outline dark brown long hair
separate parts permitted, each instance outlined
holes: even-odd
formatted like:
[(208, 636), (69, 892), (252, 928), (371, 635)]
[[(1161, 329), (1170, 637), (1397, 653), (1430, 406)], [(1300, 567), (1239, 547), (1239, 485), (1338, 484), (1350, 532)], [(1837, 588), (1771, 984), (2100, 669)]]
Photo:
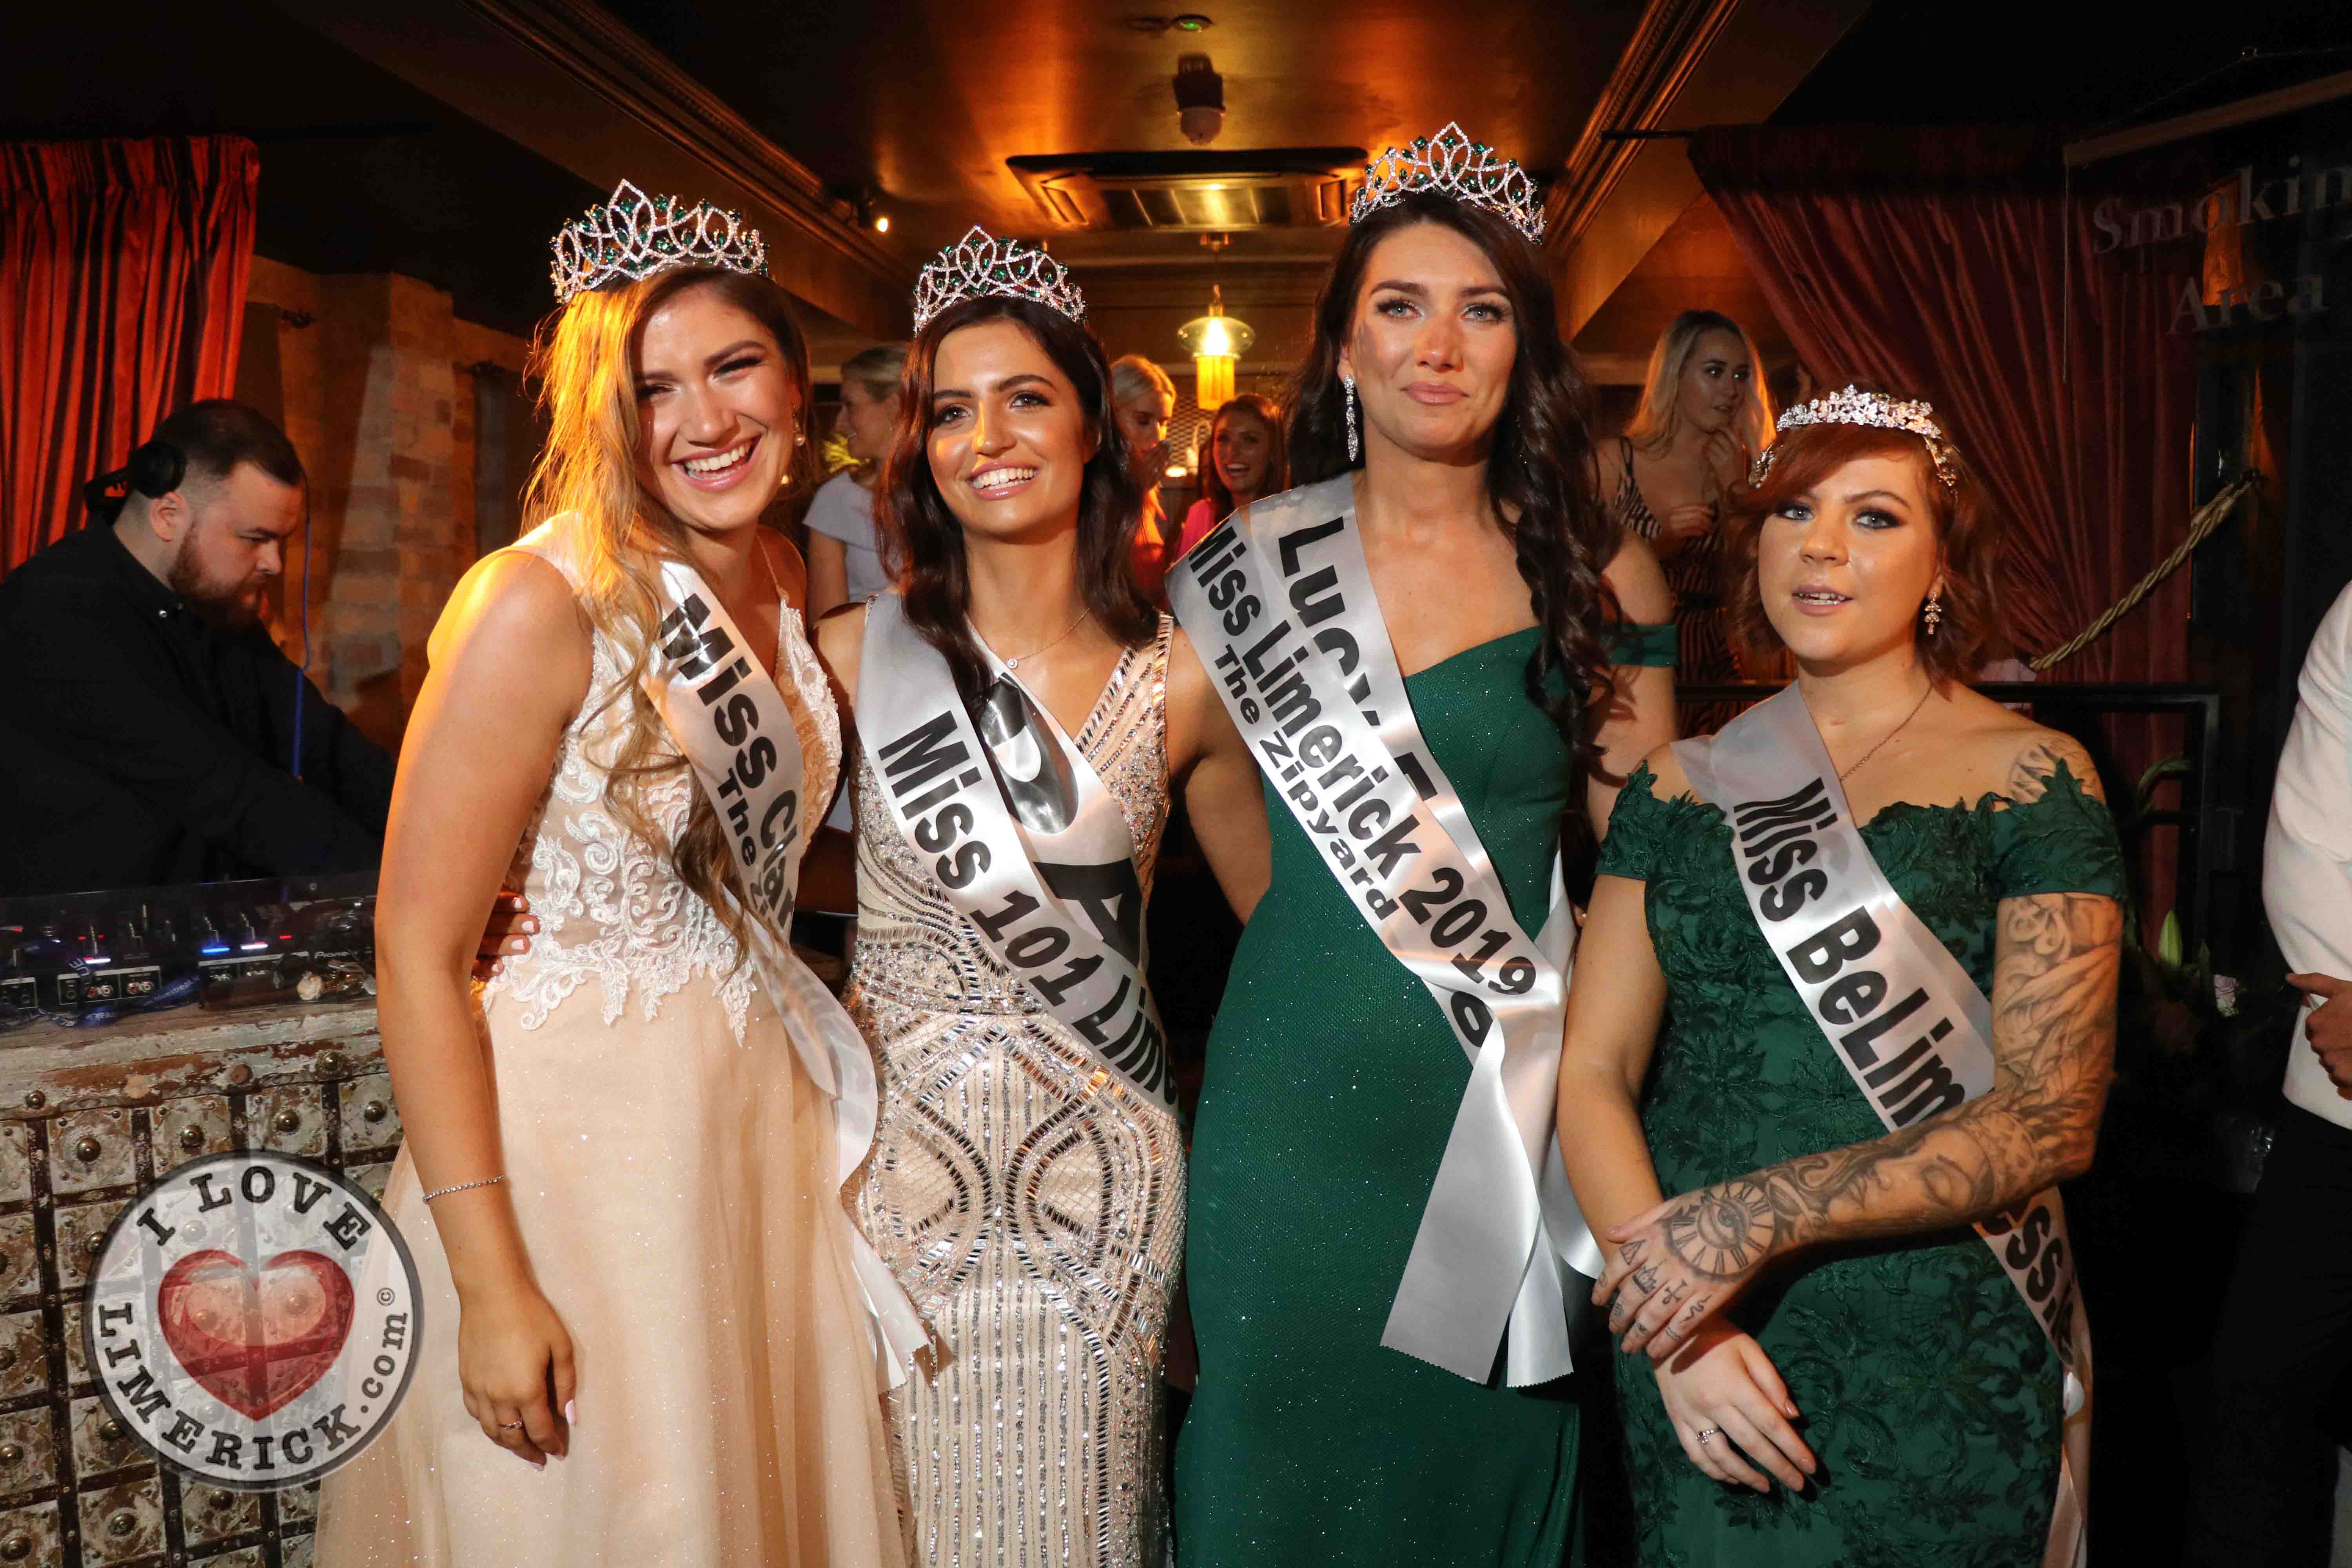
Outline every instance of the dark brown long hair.
[(1591, 844), (1583, 809), (1587, 777), (1601, 771), (1597, 732), (1609, 707), (1612, 678), (1605, 632), (1623, 616), (1602, 574), (1622, 539), (1597, 492), (1591, 395), (1557, 327), (1554, 296), (1536, 247), (1495, 213), (1430, 193), (1415, 193), (1353, 225), (1316, 305), (1314, 342), (1293, 387), (1287, 437), (1291, 481), (1302, 486), (1349, 472), (1345, 399), (1337, 367), (1352, 330), (1370, 258), (1382, 238), (1414, 223), (1437, 223), (1470, 239), (1494, 264), (1510, 307), (1517, 342), (1508, 390), (1493, 432), (1485, 474), (1487, 495), (1514, 542), (1517, 564), (1544, 633), (1524, 668), (1527, 699), (1548, 716), (1577, 760), (1560, 828), (1572, 870)]
[(1092, 616), (1115, 637), (1131, 647), (1146, 644), (1157, 630), (1157, 617), (1133, 580), (1129, 556), (1143, 498), (1110, 399), (1110, 374), (1103, 351), (1091, 331), (1047, 306), (1024, 300), (992, 296), (962, 301), (934, 317), (914, 341), (900, 389), (898, 429), (877, 492), (876, 519), (887, 557), (899, 572), (903, 607), (909, 624), (946, 658), (967, 703), (976, 703), (986, 683), (985, 667), (969, 624), (970, 580), (961, 524), (941, 497), (930, 469), (927, 441), (933, 426), (934, 366), (940, 342), (958, 329), (997, 319), (1020, 324), (1072, 384), (1097, 449), (1084, 470), (1076, 539), (1076, 574), (1080, 595)]
[(1267, 428), (1267, 446), (1264, 472), (1258, 489), (1259, 496), (1272, 496), (1288, 488), (1286, 452), (1281, 415), (1270, 400), (1256, 393), (1242, 393), (1219, 406), (1213, 416), (1201, 469), (1204, 498), (1211, 501), (1212, 523), (1224, 520), (1235, 510), (1235, 500), (1213, 456), (1216, 429), (1236, 414), (1256, 418)]

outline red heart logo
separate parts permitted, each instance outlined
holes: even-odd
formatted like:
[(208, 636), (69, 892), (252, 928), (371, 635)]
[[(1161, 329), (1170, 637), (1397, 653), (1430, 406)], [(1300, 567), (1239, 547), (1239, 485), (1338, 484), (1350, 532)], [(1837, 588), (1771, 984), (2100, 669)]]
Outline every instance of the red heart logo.
[(307, 1249), (279, 1253), (256, 1271), (234, 1254), (213, 1248), (184, 1256), (168, 1269), (158, 1291), (157, 1309), (165, 1342), (191, 1376), (225, 1403), (257, 1421), (297, 1397), (320, 1378), (340, 1355), (354, 1319), (353, 1291), (348, 1278), (331, 1259)]

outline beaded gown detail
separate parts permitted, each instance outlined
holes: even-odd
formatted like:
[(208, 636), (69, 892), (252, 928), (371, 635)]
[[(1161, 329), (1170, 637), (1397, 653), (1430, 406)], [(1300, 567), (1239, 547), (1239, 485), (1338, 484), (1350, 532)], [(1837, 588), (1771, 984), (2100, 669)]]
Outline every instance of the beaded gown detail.
[[(493, 1078), (507, 1185), (536, 1279), (572, 1339), (579, 1391), (569, 1455), (538, 1469), (493, 1445), (465, 1409), (457, 1368), (458, 1307), (445, 1255), (405, 1148), (390, 1173), (383, 1204), (412, 1250), (422, 1281), (417, 1367), (403, 1406), (373, 1447), (326, 1481), (316, 1556), (320, 1567), (521, 1568), (728, 1568), (754, 1563), (897, 1568), (907, 1560), (891, 1496), (880, 1394), (866, 1317), (850, 1262), (831, 1104), (807, 1077), (785, 1020), (710, 907), (676, 876), (669, 854), (688, 821), (696, 785), (683, 770), (652, 782), (641, 800), (661, 842), (634, 837), (604, 806), (604, 790), (628, 704), (604, 702), (625, 668), (615, 648), (597, 634), (589, 695), (566, 731), (506, 883), (527, 893), (541, 931), (480, 994), (482, 1047)], [(825, 799), (840, 767), (841, 738), (827, 683), (791, 606), (780, 625), (777, 677), (803, 752), (807, 798)]]
[[(881, 1102), (874, 1151), (856, 1188), (858, 1220), (931, 1329), (935, 1352), (889, 1399), (898, 1484), (918, 1560), (941, 1568), (1158, 1565), (1165, 1560), (1161, 1365), (1170, 1296), (1181, 1258), (1185, 1196), (1183, 1138), (1173, 1114), (1129, 1094), (983, 942), (898, 834), (869, 760), (861, 753), (856, 775), (860, 925), (846, 1005), (877, 1048)], [(1075, 742), (1123, 809), (1147, 896), (1166, 815), (1165, 684), (1171, 623), (1163, 615), (1156, 639), (1124, 655)]]

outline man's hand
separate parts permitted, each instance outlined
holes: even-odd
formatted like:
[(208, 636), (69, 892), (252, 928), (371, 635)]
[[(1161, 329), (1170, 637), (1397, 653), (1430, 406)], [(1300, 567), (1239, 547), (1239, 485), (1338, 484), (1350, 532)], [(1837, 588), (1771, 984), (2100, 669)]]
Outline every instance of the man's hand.
[(487, 981), (499, 973), (506, 958), (519, 956), (527, 951), (530, 936), (540, 929), (524, 895), (511, 890), (502, 890), (494, 901), (481, 938), (473, 973), (477, 980)]
[(2352, 982), (2320, 973), (2289, 973), (2285, 979), (2317, 1004), (2306, 1014), (2303, 1030), (2327, 1074), (2340, 1090), (2352, 1095)]

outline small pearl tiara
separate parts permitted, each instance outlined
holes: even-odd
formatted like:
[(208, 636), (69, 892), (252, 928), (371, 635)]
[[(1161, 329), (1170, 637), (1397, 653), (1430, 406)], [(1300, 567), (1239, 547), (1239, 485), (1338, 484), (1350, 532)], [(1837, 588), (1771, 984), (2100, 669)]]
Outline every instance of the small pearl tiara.
[[(1899, 401), (1851, 384), (1843, 391), (1794, 405), (1778, 417), (1777, 431), (1814, 425), (1847, 425), (1908, 431), (1921, 437), (1938, 478), (1948, 489), (1957, 488), (1955, 451), (1933, 419), (1933, 407), (1925, 401)], [(1748, 482), (1759, 486), (1767, 477), (1779, 445), (1778, 440), (1753, 462)]]
[(929, 321), (951, 306), (977, 298), (1002, 297), (1027, 300), (1045, 305), (1076, 321), (1083, 321), (1087, 309), (1084, 296), (1066, 269), (1043, 251), (1012, 239), (996, 240), (976, 224), (958, 243), (945, 248), (919, 272), (914, 300), (914, 329), (919, 333)]
[(1472, 142), (1455, 123), (1450, 122), (1433, 137), (1418, 138), (1404, 148), (1391, 147), (1366, 167), (1365, 180), (1350, 205), (1349, 222), (1353, 224), (1415, 192), (1428, 191), (1495, 212), (1532, 242), (1541, 244), (1545, 229), (1542, 193), (1518, 163), (1500, 156), (1484, 142)]
[(619, 280), (640, 280), (674, 266), (716, 266), (746, 274), (766, 277), (766, 252), (760, 234), (743, 224), (739, 214), (701, 205), (688, 209), (673, 197), (649, 197), (625, 179), (604, 207), (594, 207), (555, 235), (551, 274), (559, 303)]

